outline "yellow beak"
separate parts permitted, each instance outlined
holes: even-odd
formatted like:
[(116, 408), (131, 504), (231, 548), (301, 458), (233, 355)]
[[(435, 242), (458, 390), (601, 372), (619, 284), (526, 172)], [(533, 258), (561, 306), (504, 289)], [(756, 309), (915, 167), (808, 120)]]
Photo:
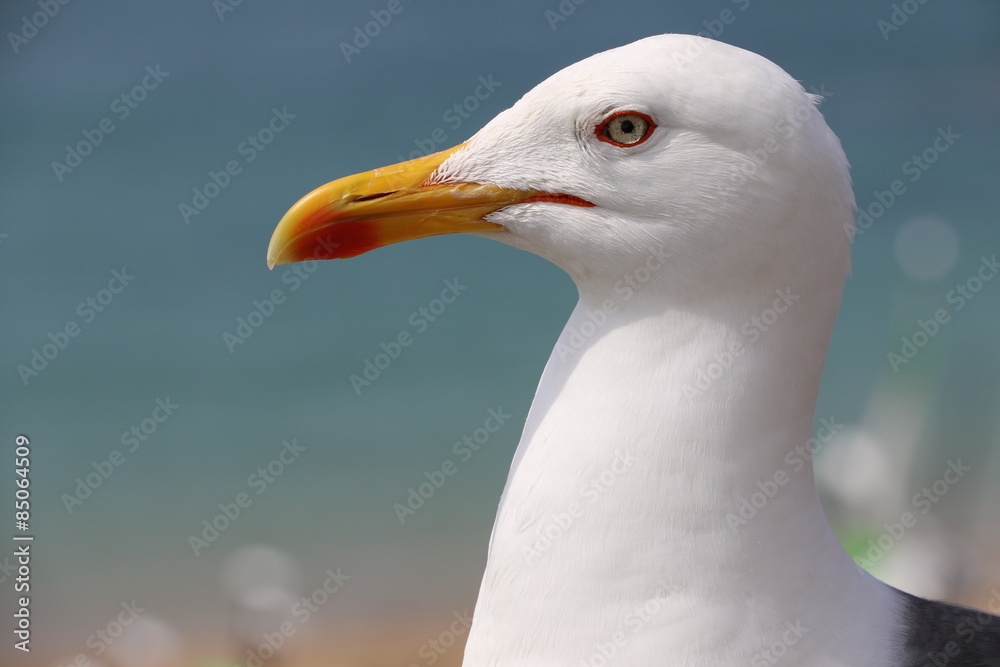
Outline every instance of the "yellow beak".
[(274, 231), (267, 252), (268, 267), (311, 259), (348, 258), (396, 242), (449, 233), (500, 231), (502, 226), (481, 219), (486, 215), (501, 208), (529, 199), (553, 201), (536, 191), (514, 190), (486, 184), (458, 183), (427, 184), (427, 180), (445, 160), (465, 145), (461, 144), (453, 148), (423, 157), (336, 180), (320, 187), (299, 200), (283, 217)]

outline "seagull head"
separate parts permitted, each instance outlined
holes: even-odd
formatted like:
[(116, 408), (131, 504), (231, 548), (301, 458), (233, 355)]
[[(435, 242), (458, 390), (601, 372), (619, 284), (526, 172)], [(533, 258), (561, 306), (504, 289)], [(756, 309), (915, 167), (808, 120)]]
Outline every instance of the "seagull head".
[(848, 267), (854, 203), (844, 151), (815, 106), (818, 100), (773, 62), (750, 52), (703, 37), (670, 34), (651, 37), (580, 60), (542, 82), (462, 144), (438, 153), (333, 181), (309, 193), (287, 212), (273, 233), (267, 256), (269, 266), (302, 260), (351, 257), (398, 241), (459, 232), (487, 236), (545, 257), (568, 272), (579, 284), (614, 281), (631, 272), (649, 256), (666, 259), (655, 281), (676, 295), (700, 298), (708, 290), (738, 292), (753, 284), (776, 284), (818, 275), (841, 284)]

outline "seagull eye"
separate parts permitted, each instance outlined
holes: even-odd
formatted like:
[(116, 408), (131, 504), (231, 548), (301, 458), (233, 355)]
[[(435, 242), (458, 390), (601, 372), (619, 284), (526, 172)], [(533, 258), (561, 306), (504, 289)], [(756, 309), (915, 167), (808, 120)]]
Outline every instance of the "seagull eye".
[(602, 121), (595, 129), (595, 133), (599, 139), (617, 146), (628, 147), (639, 144), (646, 140), (656, 126), (649, 116), (635, 111), (626, 111), (613, 114)]

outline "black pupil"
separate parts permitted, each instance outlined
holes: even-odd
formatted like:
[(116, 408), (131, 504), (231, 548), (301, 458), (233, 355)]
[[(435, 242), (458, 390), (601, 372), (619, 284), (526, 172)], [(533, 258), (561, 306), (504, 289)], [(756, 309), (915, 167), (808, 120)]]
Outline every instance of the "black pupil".
[(620, 128), (624, 133), (629, 134), (633, 133), (635, 131), (635, 127), (634, 123), (630, 120), (626, 119), (621, 122)]

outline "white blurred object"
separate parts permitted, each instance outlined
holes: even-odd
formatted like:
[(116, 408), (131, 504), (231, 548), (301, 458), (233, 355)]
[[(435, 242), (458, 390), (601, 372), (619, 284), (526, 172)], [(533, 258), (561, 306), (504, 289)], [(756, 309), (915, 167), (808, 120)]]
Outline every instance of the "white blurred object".
[(894, 245), (894, 252), (897, 263), (904, 274), (911, 279), (920, 282), (929, 282), (941, 279), (953, 269), (959, 258), (959, 239), (954, 229), (950, 223), (936, 216), (925, 215), (909, 219), (903, 223), (896, 235)]
[(963, 542), (948, 531), (944, 524), (930, 515), (920, 517), (920, 523), (909, 531), (904, 538), (895, 543), (875, 570), (875, 574), (886, 583), (905, 591), (925, 598), (954, 600), (979, 578), (980, 568), (975, 566), (973, 557), (963, 546)]
[(933, 405), (932, 385), (915, 386), (901, 379), (899, 375), (884, 373), (875, 386), (868, 400), (860, 425), (843, 431), (819, 453), (815, 466), (818, 485), (831, 494), (848, 516), (840, 517), (850, 524), (860, 520), (877, 525), (884, 521), (896, 518), (909, 507), (914, 463)]
[(247, 591), (233, 603), (233, 630), (241, 647), (254, 648), (265, 643), (265, 634), (277, 632), (283, 623), (292, 620), (291, 610), (298, 598), (292, 591), (272, 586), (267, 586)]
[(299, 596), (299, 568), (292, 557), (278, 549), (263, 544), (236, 549), (223, 563), (222, 586), (229, 601), (231, 631), (236, 642), (240, 660), (245, 659), (248, 654), (265, 658), (268, 665), (279, 664), (285, 651), (284, 640), (277, 648), (268, 643), (267, 636), (276, 636), (282, 625), (292, 619), (291, 611)]
[(237, 600), (247, 592), (259, 588), (276, 588), (293, 591), (299, 588), (299, 573), (297, 564), (293, 558), (279, 549), (265, 545), (252, 545), (234, 550), (225, 560), (222, 567), (222, 587), (229, 600)]
[(169, 625), (146, 612), (127, 626), (120, 637), (110, 644), (107, 653), (107, 658), (111, 667), (179, 667), (184, 664), (182, 645), (179, 634)]
[(828, 492), (850, 513), (870, 521), (883, 519), (892, 515), (899, 506), (899, 500), (903, 493), (902, 485), (904, 481), (897, 466), (893, 465), (887, 444), (872, 431), (860, 427), (846, 430), (834, 439), (818, 459), (815, 467), (818, 484)]

